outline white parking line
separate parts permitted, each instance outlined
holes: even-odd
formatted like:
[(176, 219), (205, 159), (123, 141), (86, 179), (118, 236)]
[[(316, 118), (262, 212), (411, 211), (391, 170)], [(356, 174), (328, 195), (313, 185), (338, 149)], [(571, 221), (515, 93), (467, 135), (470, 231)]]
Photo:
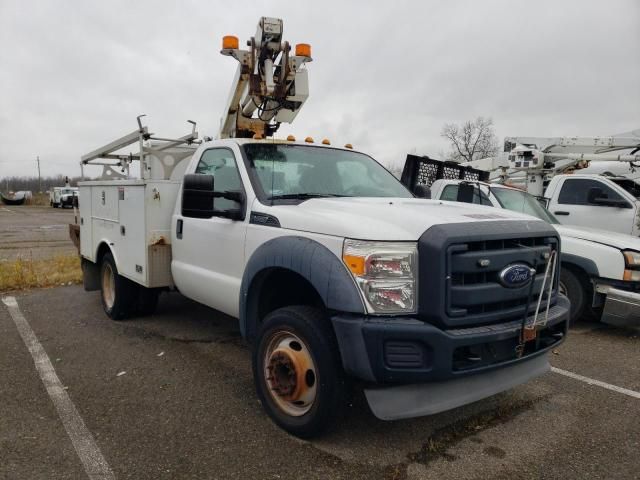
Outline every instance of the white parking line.
[(554, 367), (551, 367), (551, 371), (586, 383), (590, 385), (593, 385), (623, 394), (631, 397), (640, 399), (640, 392), (635, 391), (628, 389), (620, 387), (587, 377)]
[(115, 480), (115, 476), (99, 449), (94, 439), (69, 396), (60, 381), (49, 358), (26, 319), (20, 310), (15, 297), (8, 296), (2, 298), (2, 302), (6, 305), (19, 333), (32, 356), (37, 371), (55, 407), (67, 433), (81, 461), (88, 476), (92, 480)]

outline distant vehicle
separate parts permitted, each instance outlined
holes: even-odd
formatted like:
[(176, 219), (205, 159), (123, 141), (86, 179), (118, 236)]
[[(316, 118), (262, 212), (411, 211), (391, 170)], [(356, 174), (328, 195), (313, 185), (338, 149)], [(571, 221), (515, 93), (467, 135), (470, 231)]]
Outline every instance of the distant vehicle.
[(50, 192), (50, 206), (56, 208), (73, 207), (73, 200), (78, 194), (78, 188), (76, 187), (64, 186), (66, 187), (54, 187)]
[(12, 206), (19, 205), (23, 205), (27, 197), (26, 192), (16, 192), (15, 194), (8, 196), (3, 195), (5, 194), (0, 193), (0, 199), (3, 204)]

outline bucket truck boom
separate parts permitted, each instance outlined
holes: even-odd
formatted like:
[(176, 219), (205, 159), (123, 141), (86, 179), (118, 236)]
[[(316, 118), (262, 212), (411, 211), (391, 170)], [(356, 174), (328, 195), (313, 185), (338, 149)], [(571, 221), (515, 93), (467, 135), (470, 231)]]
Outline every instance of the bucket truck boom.
[(272, 135), (278, 128), (281, 122), (292, 123), (308, 96), (308, 81), (307, 70), (302, 68), (305, 63), (312, 61), (310, 44), (296, 44), (295, 55), (291, 55), (291, 47), (288, 42), (283, 40), (283, 23), (281, 19), (262, 17), (258, 24), (256, 35), (247, 42), (248, 50), (240, 50), (238, 38), (233, 36), (224, 36), (221, 54), (234, 57), (239, 63), (221, 122), (218, 138), (265, 138)]

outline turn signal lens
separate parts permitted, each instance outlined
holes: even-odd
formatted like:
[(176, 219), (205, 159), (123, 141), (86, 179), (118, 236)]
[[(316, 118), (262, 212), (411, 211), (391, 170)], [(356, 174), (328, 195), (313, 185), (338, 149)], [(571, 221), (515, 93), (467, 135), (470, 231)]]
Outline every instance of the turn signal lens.
[(239, 41), (238, 37), (229, 35), (227, 36), (223, 36), (222, 44), (222, 48), (225, 49), (238, 49), (239, 47)]
[(363, 257), (351, 255), (343, 254), (343, 260), (348, 269), (355, 275), (359, 276), (365, 274), (365, 258)]
[(625, 258), (625, 262), (628, 267), (640, 267), (640, 252), (629, 250), (625, 251), (622, 252)]
[(298, 56), (311, 57), (311, 47), (309, 44), (301, 43), (302, 44), (297, 44), (295, 50), (295, 55)]
[(624, 273), (623, 279), (626, 281), (640, 282), (640, 270), (625, 270)]

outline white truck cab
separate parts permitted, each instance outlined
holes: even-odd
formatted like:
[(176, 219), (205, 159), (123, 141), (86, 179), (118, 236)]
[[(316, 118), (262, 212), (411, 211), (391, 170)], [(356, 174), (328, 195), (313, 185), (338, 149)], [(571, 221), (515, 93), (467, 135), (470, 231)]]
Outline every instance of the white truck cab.
[(552, 177), (545, 191), (545, 196), (548, 200), (548, 208), (562, 224), (590, 227), (596, 226), (601, 229), (611, 232), (618, 232), (636, 236), (640, 236), (640, 184), (633, 180), (625, 177), (609, 177), (601, 175), (575, 173), (558, 175)]
[[(543, 207), (538, 199), (524, 191), (504, 185), (477, 182), (473, 194), (473, 203), (520, 212), (534, 216), (552, 224), (561, 236), (562, 250), (561, 290), (568, 296), (572, 304), (571, 321), (578, 321), (589, 307), (603, 322), (620, 326), (640, 327), (640, 238), (603, 228), (599, 229), (559, 224), (555, 216)], [(460, 183), (465, 181), (440, 179), (435, 181), (431, 187), (431, 198), (457, 202)], [(581, 175), (562, 175), (557, 177), (560, 188), (564, 182), (579, 179)]]

